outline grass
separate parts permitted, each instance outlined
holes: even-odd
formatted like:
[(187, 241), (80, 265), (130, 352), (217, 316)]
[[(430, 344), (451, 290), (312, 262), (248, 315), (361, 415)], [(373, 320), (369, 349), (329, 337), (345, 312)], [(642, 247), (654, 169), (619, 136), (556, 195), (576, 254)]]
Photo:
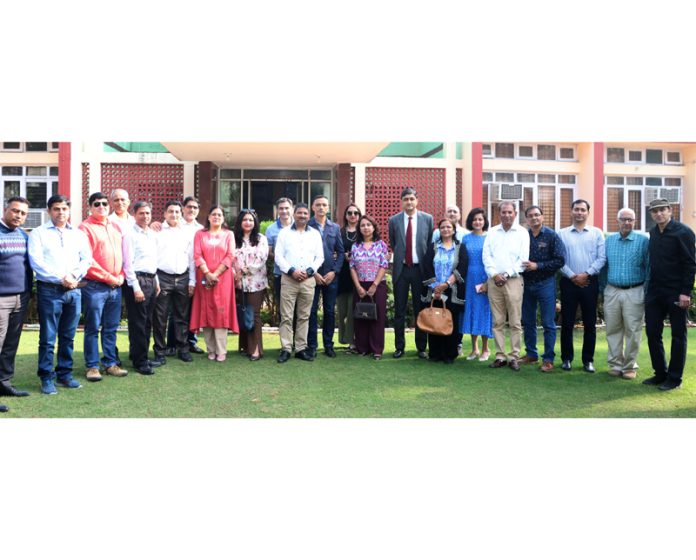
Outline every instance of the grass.
[[(492, 370), (487, 365), (458, 359), (453, 365), (433, 364), (415, 357), (412, 333), (407, 336), (407, 356), (397, 361), (391, 358), (393, 335), (387, 332), (385, 357), (380, 363), (365, 357), (340, 354), (333, 360), (321, 354), (312, 364), (293, 359), (283, 365), (275, 363), (280, 343), (276, 334), (264, 334), (265, 358), (253, 363), (231, 351), (223, 365), (208, 361), (205, 355), (195, 356), (191, 365), (172, 358), (151, 377), (132, 372), (125, 378), (106, 377), (100, 383), (89, 383), (84, 380), (82, 334), (78, 333), (75, 356), (76, 376), (84, 386), (78, 390), (59, 389), (59, 395), (42, 396), (36, 370), (37, 331), (23, 332), (17, 359), (14, 386), (32, 392), (28, 398), (0, 398), (0, 402), (11, 407), (1, 418), (87, 418), (106, 417), (129, 418), (195, 417), (218, 418), (358, 417), (431, 418), (503, 418), (696, 417), (696, 401), (693, 395), (696, 383), (692, 378), (696, 329), (691, 329), (684, 384), (681, 389), (665, 393), (639, 383), (652, 374), (645, 337), (639, 358), (640, 369), (637, 380), (627, 381), (608, 376), (606, 372), (606, 345), (603, 332), (599, 332), (595, 362), (598, 374), (586, 374), (575, 361), (572, 372), (564, 372), (558, 368), (551, 374), (542, 374), (535, 366), (524, 366), (519, 374), (507, 368)], [(127, 335), (119, 332), (117, 345), (124, 350), (128, 347)], [(236, 337), (230, 335), (228, 348), (236, 348)], [(576, 333), (576, 350), (580, 348), (582, 332)], [(469, 350), (468, 336), (464, 342), (465, 353)], [(665, 341), (668, 348), (670, 333), (666, 330)]]

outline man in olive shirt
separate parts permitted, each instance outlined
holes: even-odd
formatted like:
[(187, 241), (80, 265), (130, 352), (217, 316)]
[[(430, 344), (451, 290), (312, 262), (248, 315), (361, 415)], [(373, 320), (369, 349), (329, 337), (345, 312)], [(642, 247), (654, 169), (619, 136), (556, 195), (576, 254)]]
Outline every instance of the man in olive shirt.
[[(650, 230), (649, 253), (650, 271), (645, 300), (645, 310), (646, 332), (654, 376), (642, 382), (647, 385), (657, 385), (660, 390), (666, 391), (678, 388), (681, 384), (686, 357), (687, 345), (687, 311), (690, 305), (696, 270), (696, 238), (693, 231), (687, 226), (672, 219), (672, 211), (669, 201), (665, 199), (656, 199), (649, 204), (649, 211), (656, 225)], [(662, 337), (665, 316), (669, 317), (672, 336), (669, 366), (666, 361)]]

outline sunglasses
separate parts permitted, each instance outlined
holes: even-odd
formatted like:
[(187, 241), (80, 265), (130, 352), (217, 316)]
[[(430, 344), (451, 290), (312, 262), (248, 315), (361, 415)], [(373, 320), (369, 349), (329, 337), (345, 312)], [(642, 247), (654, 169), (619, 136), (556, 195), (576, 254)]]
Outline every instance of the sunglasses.
[(242, 207), (241, 212), (255, 214), (255, 209), (251, 208), (243, 208)]
[(346, 215), (354, 215), (359, 216), (360, 214), (360, 212), (358, 211), (346, 211)]
[(107, 207), (109, 206), (109, 202), (104, 200), (102, 201), (97, 201), (93, 203), (93, 206), (95, 207), (104, 206), (102, 207)]

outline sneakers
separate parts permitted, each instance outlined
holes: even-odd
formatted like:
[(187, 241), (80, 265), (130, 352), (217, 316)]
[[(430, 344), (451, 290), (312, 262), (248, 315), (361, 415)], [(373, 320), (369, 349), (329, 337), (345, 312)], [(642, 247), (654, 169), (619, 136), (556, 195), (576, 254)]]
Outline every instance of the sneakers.
[(85, 373), (86, 379), (91, 382), (97, 382), (102, 380), (102, 376), (98, 368), (88, 368)]
[(48, 395), (54, 395), (58, 393), (55, 386), (53, 379), (50, 377), (41, 377), (41, 393)]
[(81, 384), (75, 379), (70, 374), (64, 377), (58, 378), (57, 383), (59, 386), (70, 389), (76, 389), (81, 388)]
[(105, 374), (117, 377), (125, 377), (128, 373), (128, 371), (121, 368), (117, 365), (113, 365), (106, 368), (105, 370)]

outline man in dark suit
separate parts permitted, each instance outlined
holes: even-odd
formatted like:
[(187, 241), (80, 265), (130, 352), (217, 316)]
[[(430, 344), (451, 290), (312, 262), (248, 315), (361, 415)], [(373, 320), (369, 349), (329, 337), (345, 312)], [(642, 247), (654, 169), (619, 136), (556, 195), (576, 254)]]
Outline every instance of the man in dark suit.
[[(420, 295), (422, 290), (422, 280), (419, 266), (432, 240), (434, 226), (432, 216), (417, 210), (418, 201), (416, 192), (413, 188), (405, 187), (401, 194), (402, 211), (389, 219), (388, 226), (390, 247), (393, 253), (392, 277), (395, 302), (395, 316), (394, 320), (395, 342), (394, 358), (399, 358), (404, 355), (405, 342), (404, 329), (409, 289), (411, 293), (414, 317), (417, 317), (421, 307)], [(415, 340), (419, 358), (426, 358), (427, 335), (416, 327)]]

